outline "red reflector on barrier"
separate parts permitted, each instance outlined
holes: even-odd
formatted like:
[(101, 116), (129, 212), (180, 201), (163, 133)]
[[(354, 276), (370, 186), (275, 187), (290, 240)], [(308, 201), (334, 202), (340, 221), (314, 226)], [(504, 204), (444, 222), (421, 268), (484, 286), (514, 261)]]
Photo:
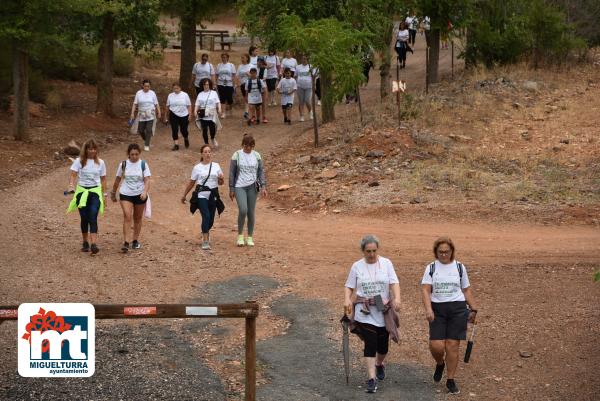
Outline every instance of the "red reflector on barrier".
[(151, 306), (153, 307), (125, 307), (124, 310), (124, 315), (156, 315), (157, 311), (156, 306)]
[(0, 319), (18, 318), (18, 310), (16, 309), (0, 309)]

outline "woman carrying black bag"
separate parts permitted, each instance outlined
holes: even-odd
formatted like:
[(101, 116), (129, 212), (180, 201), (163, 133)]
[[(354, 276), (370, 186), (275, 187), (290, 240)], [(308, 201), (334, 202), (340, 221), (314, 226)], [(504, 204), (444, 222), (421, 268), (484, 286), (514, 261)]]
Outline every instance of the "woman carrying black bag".
[(213, 225), (216, 211), (219, 208), (219, 214), (223, 211), (222, 204), (217, 186), (224, 184), (224, 174), (219, 164), (212, 161), (212, 151), (210, 145), (206, 144), (201, 147), (201, 156), (200, 163), (194, 166), (189, 183), (186, 187), (180, 202), (185, 203), (187, 195), (192, 188), (196, 185), (196, 188), (192, 194), (190, 212), (194, 213), (196, 209), (200, 210), (202, 221), (201, 225), (202, 239), (202, 250), (211, 250), (209, 232)]

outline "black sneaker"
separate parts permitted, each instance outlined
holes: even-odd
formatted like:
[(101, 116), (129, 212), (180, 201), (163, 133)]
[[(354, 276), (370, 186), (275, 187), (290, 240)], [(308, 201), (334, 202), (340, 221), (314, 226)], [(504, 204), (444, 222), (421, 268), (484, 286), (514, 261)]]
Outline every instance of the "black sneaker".
[(89, 252), (90, 248), (90, 244), (86, 241), (85, 240), (82, 244), (82, 246), (81, 251), (84, 252)]
[(382, 381), (385, 379), (385, 369), (384, 365), (376, 365), (376, 376), (377, 380)]
[(445, 363), (440, 364), (442, 365), (436, 365), (435, 371), (433, 377), (434, 382), (440, 382), (442, 378), (443, 372), (445, 367)]
[(121, 248), (121, 250), (123, 253), (127, 253), (129, 248), (129, 244), (128, 242), (124, 242)]
[(377, 380), (375, 379), (369, 379), (367, 382), (367, 387), (366, 392), (369, 393), (375, 393), (377, 390)]
[(137, 240), (133, 240), (131, 246), (132, 249), (141, 249), (142, 246), (141, 245)]
[(99, 252), (99, 249), (95, 243), (92, 243), (90, 248), (91, 250), (91, 254), (95, 255), (96, 254)]
[(460, 393), (460, 391), (457, 386), (454, 380), (455, 379), (448, 379), (446, 383), (446, 386), (448, 390), (448, 393), (451, 394), (455, 395)]
[(185, 148), (189, 148), (190, 145), (189, 140), (188, 138), (184, 138), (184, 142)]
[(172, 146), (172, 151), (177, 151), (179, 150), (179, 146), (178, 144), (174, 144), (173, 148)]

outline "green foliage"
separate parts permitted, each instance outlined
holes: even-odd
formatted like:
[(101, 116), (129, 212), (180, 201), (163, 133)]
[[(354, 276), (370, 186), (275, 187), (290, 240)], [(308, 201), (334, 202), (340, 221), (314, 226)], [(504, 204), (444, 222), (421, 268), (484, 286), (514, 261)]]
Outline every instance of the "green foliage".
[(471, 64), (482, 63), (489, 67), (495, 64), (513, 63), (524, 58), (531, 58), (535, 67), (542, 63), (562, 63), (574, 52), (585, 49), (585, 44), (581, 39), (574, 36), (573, 27), (567, 23), (565, 15), (555, 7), (544, 0), (490, 0), (488, 1), (477, 1), (469, 26), (469, 31), (464, 55)]
[(600, 281), (600, 271), (597, 271), (595, 272), (593, 277), (595, 282), (596, 282)]
[(344, 94), (355, 89), (364, 78), (362, 74), (362, 66), (357, 49), (368, 44), (369, 35), (354, 29), (348, 24), (341, 22), (334, 18), (314, 20), (304, 24), (296, 14), (279, 16), (276, 21), (275, 29), (281, 36), (281, 45), (285, 48), (292, 48), (307, 56), (310, 64), (318, 69), (321, 74), (331, 78), (331, 85), (324, 95), (340, 101)]

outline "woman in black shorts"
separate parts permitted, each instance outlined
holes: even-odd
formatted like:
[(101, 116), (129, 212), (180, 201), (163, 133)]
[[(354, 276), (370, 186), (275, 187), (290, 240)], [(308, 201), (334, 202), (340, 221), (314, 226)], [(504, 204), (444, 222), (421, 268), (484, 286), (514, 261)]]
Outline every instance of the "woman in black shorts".
[(141, 150), (137, 144), (130, 144), (127, 151), (128, 159), (121, 162), (117, 168), (116, 177), (111, 194), (111, 201), (116, 202), (117, 200), (116, 193), (119, 188), (119, 198), (124, 217), (123, 224), (123, 230), (124, 242), (121, 249), (124, 253), (128, 251), (130, 244), (132, 218), (133, 220), (133, 234), (131, 244), (131, 249), (137, 249), (141, 248), (139, 240), (142, 224), (142, 220), (148, 198), (149, 184), (151, 173), (146, 161), (140, 158)]
[(446, 386), (450, 394), (458, 394), (459, 390), (454, 380), (459, 356), (459, 348), (460, 340), (466, 340), (467, 322), (475, 323), (477, 310), (465, 266), (455, 259), (455, 247), (451, 239), (447, 237), (440, 237), (434, 243), (433, 250), (436, 260), (426, 266), (422, 281), (422, 296), (426, 314), (430, 329), (430, 351), (436, 362), (436, 367), (433, 377), (435, 382), (441, 381), (444, 369), (447, 364), (447, 377)]

